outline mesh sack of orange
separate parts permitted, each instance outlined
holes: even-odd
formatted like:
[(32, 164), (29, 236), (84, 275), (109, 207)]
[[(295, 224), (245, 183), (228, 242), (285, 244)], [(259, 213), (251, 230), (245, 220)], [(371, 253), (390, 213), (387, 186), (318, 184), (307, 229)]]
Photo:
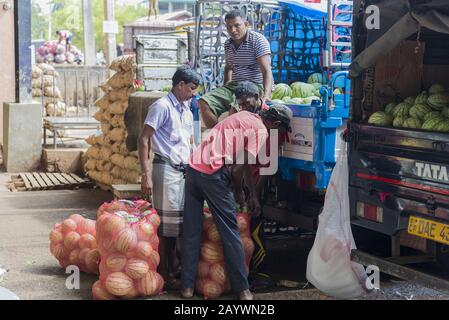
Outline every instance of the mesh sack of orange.
[[(126, 212), (132, 212), (136, 213), (141, 214), (149, 210), (152, 210), (152, 207), (150, 203), (144, 200), (137, 200), (133, 201), (129, 200), (117, 200), (105, 203), (97, 209), (97, 219), (101, 217), (105, 213), (111, 213), (123, 211)], [(156, 212), (153, 210), (154, 214)]]
[(160, 294), (164, 285), (164, 279), (156, 272), (160, 259), (158, 251), (159, 243), (157, 232), (160, 223), (160, 219), (157, 213), (147, 201), (127, 201), (122, 200), (104, 204), (98, 211), (98, 217), (96, 227), (99, 251), (101, 256), (100, 271), (100, 279), (94, 284), (92, 291), (94, 300), (108, 300), (120, 298), (125, 299), (131, 299), (143, 296), (152, 296)]
[[(196, 291), (203, 295), (207, 299), (215, 299), (219, 297), (223, 294), (231, 291), (231, 287), (226, 267), (222, 244), (220, 236), (214, 220), (207, 207), (204, 210), (203, 232), (202, 235), (201, 246), (196, 285)], [(250, 218), (247, 210), (239, 210), (237, 214), (237, 222), (240, 232), (245, 253), (247, 270), (249, 271), (249, 266), (255, 247), (250, 235)]]
[(99, 266), (100, 254), (97, 248), (95, 224), (94, 220), (87, 219), (78, 214), (73, 214), (61, 223), (56, 224), (54, 228), (50, 233), (50, 250), (53, 256), (58, 260), (61, 267), (65, 268), (70, 265), (74, 265), (79, 267), (81, 271), (88, 273), (95, 274), (99, 274)]

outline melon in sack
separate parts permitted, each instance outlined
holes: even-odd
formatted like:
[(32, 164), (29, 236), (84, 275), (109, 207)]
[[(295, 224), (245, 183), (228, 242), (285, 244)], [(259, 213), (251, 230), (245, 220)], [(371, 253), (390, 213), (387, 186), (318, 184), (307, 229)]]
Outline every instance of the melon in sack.
[(61, 266), (65, 268), (69, 265), (75, 265), (79, 267), (81, 271), (92, 274), (97, 274), (99, 266), (99, 253), (96, 248), (97, 247), (96, 242), (95, 222), (78, 214), (73, 214), (61, 223), (58, 223), (50, 233), (50, 251), (52, 254), (58, 261)]
[(348, 299), (360, 297), (366, 290), (365, 284), (366, 278), (366, 274), (363, 266), (351, 261), (351, 250), (356, 249), (351, 229), (349, 209), (349, 193), (348, 186), (349, 180), (346, 143), (341, 139), (338, 140), (339, 148), (336, 149), (341, 151), (338, 156), (336, 165), (333, 171), (325, 199), (323, 211), (319, 217), (318, 229), (313, 246), (308, 256), (306, 277), (317, 289), (330, 296), (343, 299)]
[(151, 208), (148, 202), (141, 200), (133, 201), (121, 200), (103, 204), (98, 210), (97, 215), (96, 231), (98, 235), (98, 244), (101, 257), (100, 272), (100, 279), (102, 287), (110, 294), (125, 299), (131, 299), (140, 296), (145, 296), (159, 294), (163, 286), (163, 279), (156, 271), (160, 261), (158, 250), (158, 239), (157, 232), (158, 226), (153, 221), (159, 221), (159, 217), (155, 218), (157, 212)]
[[(222, 246), (222, 242), (218, 233), (218, 230), (210, 213), (206, 206), (204, 209), (204, 217), (200, 256), (197, 273), (197, 281), (196, 285), (197, 291), (207, 299), (216, 299), (224, 293), (230, 291), (229, 277), (226, 270), (224, 253)], [(250, 218), (247, 210), (238, 208), (238, 212), (236, 218), (245, 255), (245, 265), (247, 270), (249, 270), (249, 265), (255, 248), (250, 233)]]

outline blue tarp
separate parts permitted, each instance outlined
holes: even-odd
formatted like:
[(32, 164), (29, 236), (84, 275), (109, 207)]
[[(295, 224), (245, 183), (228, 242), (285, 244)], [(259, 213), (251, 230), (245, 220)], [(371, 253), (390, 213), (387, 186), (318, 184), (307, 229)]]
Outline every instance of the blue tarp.
[(314, 19), (312, 20), (318, 19), (327, 18), (327, 10), (325, 11), (318, 10), (311, 8), (311, 5), (304, 4), (293, 0), (282, 0), (284, 1), (279, 1), (280, 4), (286, 6), (294, 12), (308, 19)]

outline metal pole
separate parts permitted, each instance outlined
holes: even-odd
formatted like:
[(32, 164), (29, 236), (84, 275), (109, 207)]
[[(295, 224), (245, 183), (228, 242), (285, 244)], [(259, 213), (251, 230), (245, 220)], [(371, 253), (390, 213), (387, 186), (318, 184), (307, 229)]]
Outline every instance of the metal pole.
[(16, 102), (21, 103), (30, 103), (32, 100), (32, 74), (31, 43), (31, 0), (14, 0), (14, 19), (15, 33), (14, 37), (15, 41), (15, 65), (16, 75), (15, 79), (16, 83)]
[(117, 57), (116, 40), (116, 35), (115, 30), (110, 30), (111, 27), (116, 23), (115, 19), (114, 0), (104, 0), (104, 5), (105, 23), (104, 27), (106, 27), (104, 31), (105, 35), (105, 49), (106, 71), (106, 78), (110, 78), (110, 73), (109, 66), (113, 60)]
[(84, 36), (85, 58), (85, 65), (92, 66), (96, 64), (95, 44), (94, 29), (93, 6), (93, 1), (89, 0), (83, 0), (83, 16)]

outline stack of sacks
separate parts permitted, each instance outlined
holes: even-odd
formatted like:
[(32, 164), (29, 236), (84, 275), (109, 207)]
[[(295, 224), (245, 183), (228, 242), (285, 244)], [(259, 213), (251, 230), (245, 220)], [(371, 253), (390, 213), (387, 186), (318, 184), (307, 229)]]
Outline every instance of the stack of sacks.
[(100, 279), (92, 287), (93, 299), (98, 300), (110, 300), (118, 298), (131, 299), (141, 296), (151, 296), (160, 294), (164, 285), (164, 279), (156, 272), (160, 261), (158, 250), (159, 242), (157, 231), (160, 224), (160, 219), (157, 213), (148, 202), (141, 200), (135, 202), (123, 200), (105, 204), (98, 209), (96, 228), (98, 243), (101, 256), (100, 271)]
[[(217, 228), (213, 218), (206, 207), (204, 213), (203, 231), (201, 245), (200, 257), (198, 267), (196, 286), (196, 290), (207, 299), (214, 299), (219, 297), (224, 293), (229, 292), (231, 289), (229, 278), (226, 268), (225, 261), (221, 239)], [(246, 209), (242, 210), (239, 209), (237, 215), (237, 223), (240, 231), (245, 253), (247, 270), (249, 271), (249, 265), (254, 252), (255, 248), (250, 232), (250, 218)]]
[(99, 87), (106, 93), (103, 97), (97, 100), (95, 104), (99, 109), (94, 116), (95, 119), (101, 122), (101, 128), (102, 134), (90, 136), (86, 141), (91, 146), (86, 153), (86, 160), (84, 168), (88, 176), (93, 180), (105, 186), (110, 186), (113, 184), (135, 184), (140, 182), (140, 168), (137, 151), (131, 153), (127, 150), (126, 143), (126, 139), (127, 135), (124, 117), (125, 112), (128, 106), (128, 99), (131, 94), (135, 92), (135, 71), (136, 65), (134, 56), (122, 56), (114, 61), (109, 68), (117, 73)]
[(58, 260), (61, 267), (65, 268), (70, 265), (74, 265), (79, 267), (81, 271), (88, 273), (95, 274), (99, 274), (100, 253), (97, 248), (95, 224), (94, 220), (87, 219), (75, 213), (61, 223), (56, 224), (50, 235), (50, 250), (53, 256)]
[(33, 66), (32, 71), (32, 93), (33, 97), (43, 97), (42, 103), (45, 109), (47, 116), (64, 116), (66, 113), (66, 105), (62, 101), (62, 96), (60, 91), (57, 85), (57, 79), (59, 76), (56, 70), (51, 65), (45, 64), (41, 64)]
[(43, 72), (38, 66), (34, 65), (32, 67), (32, 96), (36, 98), (39, 98), (43, 96), (43, 92), (42, 87), (43, 87), (42, 83), (43, 77)]

